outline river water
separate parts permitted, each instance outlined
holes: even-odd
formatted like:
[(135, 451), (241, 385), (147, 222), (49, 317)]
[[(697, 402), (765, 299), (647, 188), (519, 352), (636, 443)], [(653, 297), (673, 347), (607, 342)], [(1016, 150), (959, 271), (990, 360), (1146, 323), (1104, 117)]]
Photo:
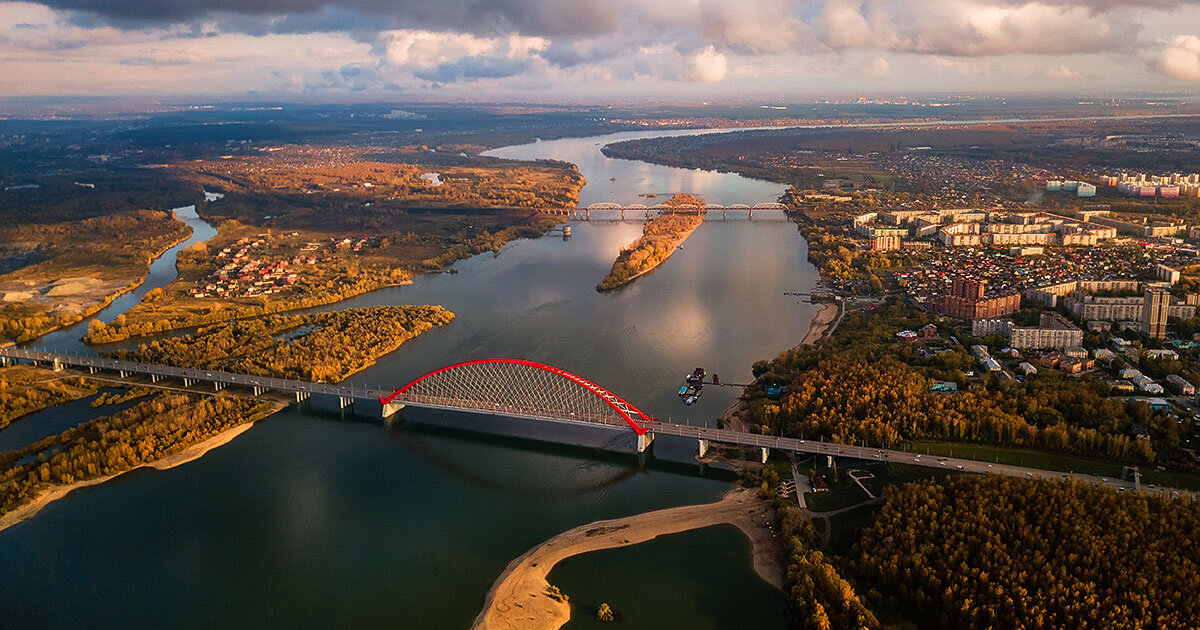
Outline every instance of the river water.
[[(652, 459), (428, 427), (428, 423), (465, 427), (493, 422), (486, 418), (414, 412), (396, 428), (304, 407), (276, 414), (202, 459), (168, 471), (136, 471), (53, 503), (34, 519), (0, 532), (0, 606), (6, 620), (27, 620), (25, 627), (217, 627), (306, 626), (464, 628), (478, 612), (486, 589), (509, 561), (533, 545), (565, 529), (590, 521), (716, 499), (731, 483), (722, 473), (664, 460), (686, 458), (695, 445), (659, 443)], [(755, 219), (706, 222), (662, 267), (622, 290), (601, 294), (593, 290), (620, 249), (640, 234), (639, 223), (603, 222), (575, 223), (570, 241), (556, 233), (457, 263), (456, 273), (421, 276), (410, 286), (387, 289), (341, 303), (337, 308), (369, 304), (443, 304), (459, 316), (452, 324), (421, 336), (354, 378), (354, 383), (398, 385), (433, 368), (464, 359), (504, 356), (541, 360), (589, 377), (654, 415), (678, 421), (710, 422), (737, 398), (736, 388), (709, 388), (696, 407), (684, 407), (674, 393), (684, 374), (701, 365), (719, 373), (724, 382), (744, 382), (754, 361), (770, 357), (802, 338), (816, 309), (784, 294), (809, 290), (818, 280), (795, 225), (778, 216), (755, 214)], [(656, 597), (690, 601), (717, 585), (727, 597), (707, 599), (703, 611), (676, 619), (679, 608), (623, 605), (630, 627), (686, 628), (736, 617), (739, 606), (755, 601), (757, 626), (784, 627), (783, 597), (754, 576), (743, 540), (722, 532), (681, 537), (622, 558), (628, 575)], [(598, 148), (607, 142), (652, 134), (615, 134), (601, 137), (559, 140), (497, 150), (503, 157), (564, 159), (575, 162), (588, 180), (581, 200), (634, 202), (640, 193), (692, 192), (715, 204), (774, 201), (782, 187), (733, 175), (692, 171), (604, 158)], [(605, 556), (577, 557), (564, 575), (587, 597), (606, 593), (612, 573)], [(701, 564), (666, 561), (689, 543)]]

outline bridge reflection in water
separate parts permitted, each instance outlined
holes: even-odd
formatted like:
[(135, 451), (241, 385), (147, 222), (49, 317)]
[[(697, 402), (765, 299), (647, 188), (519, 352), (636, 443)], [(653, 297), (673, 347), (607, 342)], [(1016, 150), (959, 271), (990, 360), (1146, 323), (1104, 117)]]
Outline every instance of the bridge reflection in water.
[[(230, 386), (242, 387), (257, 396), (273, 391), (292, 393), (298, 403), (316, 394), (334, 399), (343, 410), (359, 401), (380, 410), (385, 419), (408, 406), (600, 428), (632, 435), (638, 454), (649, 448), (656, 435), (696, 439), (700, 457), (706, 454), (711, 443), (758, 447), (764, 463), (772, 450), (869, 461), (890, 462), (968, 472), (989, 473), (1030, 478), (1056, 479), (1066, 477), (1090, 481), (1110, 486), (1144, 490), (1139, 484), (967, 459), (916, 455), (900, 451), (751, 433), (658, 421), (608, 390), (584, 378), (552, 366), (520, 359), (484, 359), (457, 363), (435, 370), (397, 389), (384, 390), (107, 359), (98, 357), (10, 347), (0, 349), (0, 365), (23, 361), (47, 365), (56, 370), (75, 368), (94, 374), (101, 371), (114, 372), (123, 379), (133, 375), (147, 375), (154, 384), (168, 378), (181, 381), (185, 387), (211, 385), (215, 392)], [(485, 433), (488, 427), (481, 426), (476, 429)]]

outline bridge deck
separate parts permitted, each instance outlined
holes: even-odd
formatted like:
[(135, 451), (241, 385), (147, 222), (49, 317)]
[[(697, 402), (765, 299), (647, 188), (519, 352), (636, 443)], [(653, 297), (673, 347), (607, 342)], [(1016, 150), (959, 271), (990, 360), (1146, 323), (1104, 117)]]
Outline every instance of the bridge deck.
[[(1057, 479), (1066, 477), (1132, 489), (1134, 484), (1117, 480), (1103, 480), (1095, 476), (1046, 470), (957, 458), (922, 455), (906, 452), (742, 432), (731, 430), (653, 421), (643, 424), (651, 433), (729, 444), (879, 462), (891, 462), (963, 472), (988, 473), (1027, 478)], [(49, 362), (56, 361), (62, 365), (152, 375), (282, 391), (324, 395), (377, 402), (394, 394), (390, 391), (240, 374), (218, 371), (184, 368), (8, 347), (0, 349), (0, 358)], [(401, 396), (394, 401), (413, 407), (498, 415), (521, 418), (628, 430), (628, 424), (610, 417), (585, 417), (549, 414), (535, 409), (504, 407), (457, 399), (442, 400), (429, 396)], [(1169, 491), (1159, 487), (1158, 492)]]

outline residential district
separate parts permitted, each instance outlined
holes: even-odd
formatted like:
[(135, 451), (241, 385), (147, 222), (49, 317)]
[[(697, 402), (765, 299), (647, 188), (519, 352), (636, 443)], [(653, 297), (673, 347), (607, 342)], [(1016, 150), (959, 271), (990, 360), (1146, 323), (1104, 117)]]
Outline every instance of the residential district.
[[(1191, 326), (1200, 305), (1200, 282), (1189, 276), (1200, 270), (1200, 227), (1168, 219), (1162, 214), (1139, 216), (1113, 213), (1108, 207), (1083, 205), (1056, 212), (1015, 210), (1011, 208), (888, 209), (851, 216), (846, 227), (859, 249), (904, 254), (908, 263), (892, 274), (903, 297), (917, 309), (943, 316), (948, 324), (965, 320), (957, 329), (979, 341), (969, 347), (981, 378), (990, 374), (1016, 381), (1041, 369), (1057, 369), (1072, 376), (1105, 379), (1113, 396), (1142, 396), (1153, 409), (1171, 409), (1165, 394), (1195, 418), (1197, 401), (1190, 355), (1200, 344), (1200, 327)], [(1120, 196), (1170, 198), (1200, 195), (1200, 174), (1160, 176), (1139, 173), (1102, 177), (1098, 183)], [(1095, 196), (1098, 184), (1050, 178), (1043, 183), (1046, 192), (1089, 198)], [(897, 331), (896, 340), (903, 344), (927, 343), (921, 352), (938, 352), (938, 325), (930, 324), (921, 329)], [(935, 383), (938, 391), (956, 390), (955, 383)], [(1149, 361), (1155, 369), (1138, 369)], [(952, 344), (961, 341), (951, 333)]]

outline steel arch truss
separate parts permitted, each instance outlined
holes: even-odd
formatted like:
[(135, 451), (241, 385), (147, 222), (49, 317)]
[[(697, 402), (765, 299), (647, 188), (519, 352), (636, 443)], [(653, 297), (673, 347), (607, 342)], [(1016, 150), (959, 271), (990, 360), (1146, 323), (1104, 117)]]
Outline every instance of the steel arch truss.
[(573, 373), (540, 363), (516, 359), (485, 359), (454, 364), (429, 373), (396, 390), (390, 396), (379, 398), (383, 404), (396, 403), (542, 419), (614, 425), (629, 425), (639, 436), (649, 431), (642, 423), (655, 420), (609, 391)]

